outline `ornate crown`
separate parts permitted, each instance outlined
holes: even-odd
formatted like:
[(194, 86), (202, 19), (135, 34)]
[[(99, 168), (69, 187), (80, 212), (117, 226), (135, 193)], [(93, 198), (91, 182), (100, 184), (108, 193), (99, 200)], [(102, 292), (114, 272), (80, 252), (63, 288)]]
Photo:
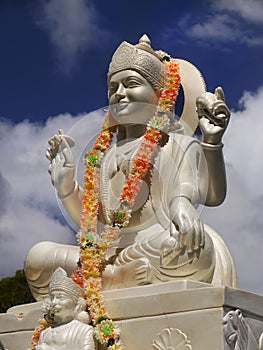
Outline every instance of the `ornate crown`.
[(135, 70), (140, 74), (152, 85), (155, 90), (162, 88), (165, 80), (165, 72), (163, 64), (157, 53), (151, 48), (151, 44), (150, 40), (147, 35), (144, 34), (140, 39), (138, 45), (133, 45), (125, 41), (121, 43), (113, 55), (111, 62), (109, 66), (108, 77), (108, 82), (113, 74), (125, 70)]
[(66, 274), (65, 270), (60, 267), (56, 269), (51, 278), (49, 289), (50, 293), (52, 293), (52, 291), (62, 291), (69, 295), (76, 303), (80, 297), (84, 297), (84, 290), (77, 285), (77, 284), (73, 282), (71, 278), (67, 277), (67, 272)]

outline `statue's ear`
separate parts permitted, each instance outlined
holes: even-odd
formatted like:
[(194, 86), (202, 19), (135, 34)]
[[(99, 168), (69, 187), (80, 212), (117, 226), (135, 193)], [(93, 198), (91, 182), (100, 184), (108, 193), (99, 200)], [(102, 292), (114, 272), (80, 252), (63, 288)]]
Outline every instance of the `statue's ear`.
[(240, 309), (236, 309), (236, 314), (239, 319), (241, 319), (243, 317), (242, 312)]
[(74, 314), (77, 316), (80, 312), (85, 311), (86, 307), (86, 302), (83, 298), (79, 298), (74, 311)]

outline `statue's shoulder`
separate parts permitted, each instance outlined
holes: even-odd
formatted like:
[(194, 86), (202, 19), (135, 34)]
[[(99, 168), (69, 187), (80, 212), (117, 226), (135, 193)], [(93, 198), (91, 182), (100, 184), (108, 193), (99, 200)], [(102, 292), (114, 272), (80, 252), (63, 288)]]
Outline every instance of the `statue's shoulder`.
[(71, 321), (71, 327), (74, 327), (79, 329), (83, 329), (87, 330), (88, 329), (92, 331), (93, 331), (93, 327), (91, 325), (78, 320), (79, 319), (75, 319)]

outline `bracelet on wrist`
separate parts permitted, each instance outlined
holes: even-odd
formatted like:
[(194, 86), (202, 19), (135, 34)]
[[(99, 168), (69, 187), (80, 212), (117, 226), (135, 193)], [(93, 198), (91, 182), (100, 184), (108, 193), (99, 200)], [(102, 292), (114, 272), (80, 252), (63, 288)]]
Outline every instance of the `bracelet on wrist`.
[(216, 144), (212, 144), (203, 142), (200, 142), (201, 146), (204, 150), (219, 150), (223, 148), (223, 143)]
[(78, 184), (76, 180), (75, 183), (75, 184), (73, 188), (69, 193), (65, 195), (60, 195), (57, 191), (58, 198), (62, 200), (68, 199), (70, 197), (78, 190)]

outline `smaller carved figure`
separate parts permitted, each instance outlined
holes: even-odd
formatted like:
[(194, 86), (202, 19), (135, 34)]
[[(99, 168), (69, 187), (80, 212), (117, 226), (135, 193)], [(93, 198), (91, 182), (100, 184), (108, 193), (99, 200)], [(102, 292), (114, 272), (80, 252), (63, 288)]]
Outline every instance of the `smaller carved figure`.
[(229, 311), (224, 317), (223, 320), (223, 327), (225, 339), (229, 346), (230, 350), (256, 350), (260, 349), (260, 348), (250, 327), (246, 319), (244, 318), (240, 309), (238, 309)]
[(49, 288), (49, 292), (51, 301), (47, 309), (47, 315), (46, 317), (53, 320), (53, 326), (46, 329), (41, 333), (39, 341), (35, 348), (37, 350), (94, 350), (93, 331), (93, 327), (86, 323), (89, 323), (88, 315), (85, 311), (86, 305), (84, 298), (84, 291), (77, 284), (73, 282), (71, 278), (68, 278), (66, 273), (62, 268), (58, 268), (52, 276)]

